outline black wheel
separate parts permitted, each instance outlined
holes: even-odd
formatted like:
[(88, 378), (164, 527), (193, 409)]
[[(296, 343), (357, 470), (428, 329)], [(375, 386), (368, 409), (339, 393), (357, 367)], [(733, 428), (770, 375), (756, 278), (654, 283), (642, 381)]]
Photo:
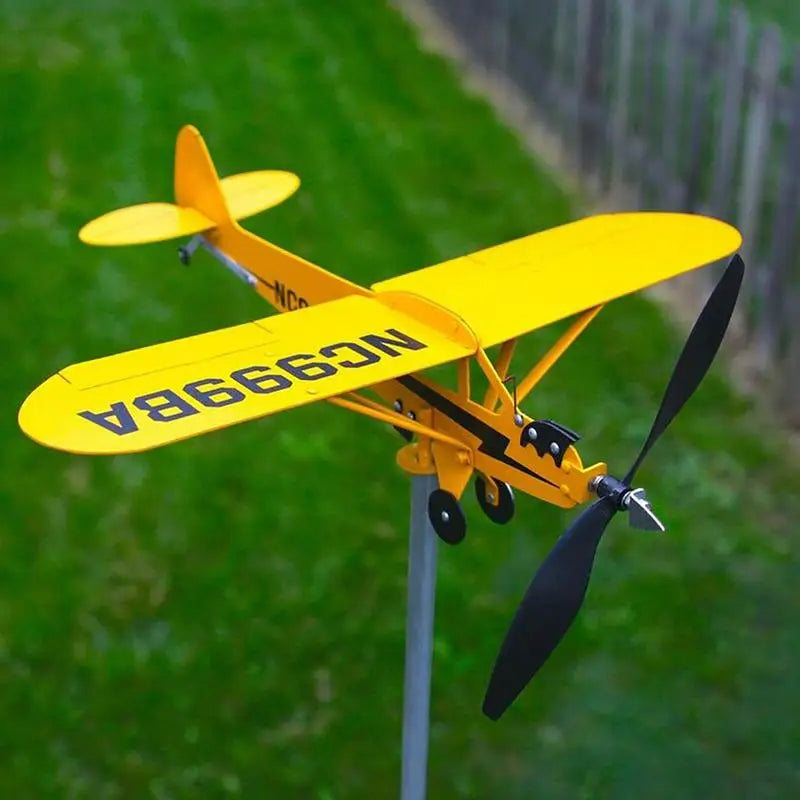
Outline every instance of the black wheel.
[(464, 539), (466, 531), (466, 520), (460, 504), (453, 494), (445, 490), (437, 489), (430, 494), (428, 505), (428, 513), (432, 526), (439, 537), (448, 544), (454, 545), (459, 543)]
[(505, 524), (513, 518), (515, 511), (515, 501), (513, 491), (508, 484), (497, 479), (493, 479), (498, 489), (498, 497), (494, 498), (496, 505), (492, 503), (487, 495), (487, 482), (479, 475), (475, 482), (475, 489), (478, 502), (484, 512), (490, 520), (498, 524)]

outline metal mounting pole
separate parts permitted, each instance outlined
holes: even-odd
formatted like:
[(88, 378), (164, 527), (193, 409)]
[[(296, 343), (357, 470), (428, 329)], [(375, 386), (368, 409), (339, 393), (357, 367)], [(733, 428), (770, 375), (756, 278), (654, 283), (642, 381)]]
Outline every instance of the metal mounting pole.
[(433, 642), (436, 572), (437, 537), (430, 523), (427, 512), (428, 497), (439, 485), (435, 475), (411, 475), (411, 499), (405, 663), (401, 800), (424, 800), (426, 793), (427, 765), (429, 733), (429, 713)]

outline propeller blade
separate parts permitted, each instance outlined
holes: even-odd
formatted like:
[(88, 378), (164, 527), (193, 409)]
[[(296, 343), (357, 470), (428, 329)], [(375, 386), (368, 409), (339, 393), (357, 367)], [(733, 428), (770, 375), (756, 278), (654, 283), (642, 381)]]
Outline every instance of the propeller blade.
[(602, 499), (597, 501), (580, 515), (558, 540), (529, 585), (507, 632), (492, 672), (483, 704), (483, 711), (490, 719), (497, 720), (516, 698), (547, 659), (575, 619), (584, 599), (597, 547), (604, 531), (617, 509), (610, 499)]
[(710, 296), (693, 327), (675, 366), (649, 434), (638, 456), (622, 481), (629, 486), (637, 470), (654, 444), (698, 387), (708, 371), (719, 348), (734, 310), (744, 274), (744, 262), (738, 254), (732, 259)]

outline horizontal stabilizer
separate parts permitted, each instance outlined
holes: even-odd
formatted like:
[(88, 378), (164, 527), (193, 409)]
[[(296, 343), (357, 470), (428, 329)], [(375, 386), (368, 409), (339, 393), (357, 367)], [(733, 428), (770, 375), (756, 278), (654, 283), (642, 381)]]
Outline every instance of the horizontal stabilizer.
[(241, 173), (223, 178), (220, 182), (231, 216), (238, 221), (278, 205), (292, 195), (300, 185), (300, 178), (292, 172), (271, 170)]
[(113, 246), (151, 243), (195, 234), (215, 227), (214, 222), (195, 209), (182, 207), (169, 203), (145, 203), (115, 210), (101, 216), (86, 224), (79, 232), (79, 239), (89, 245)]

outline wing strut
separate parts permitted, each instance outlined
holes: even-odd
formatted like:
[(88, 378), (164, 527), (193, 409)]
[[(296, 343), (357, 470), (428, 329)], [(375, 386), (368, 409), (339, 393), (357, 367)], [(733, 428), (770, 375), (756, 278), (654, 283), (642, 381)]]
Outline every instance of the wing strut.
[(603, 307), (603, 305), (598, 305), (586, 311), (579, 317), (575, 321), (528, 373), (518, 386), (517, 391), (518, 402), (522, 401), (538, 383), (569, 347), (582, 333)]
[(508, 339), (502, 344), (496, 365), (492, 364), (484, 349), (479, 347), (475, 354), (475, 358), (488, 380), (489, 384), (484, 396), (483, 406), (494, 411), (498, 402), (516, 407), (532, 390), (599, 313), (604, 305), (599, 305), (589, 309), (579, 316), (567, 330), (531, 369), (517, 386), (515, 397), (511, 396), (505, 384), (510, 364), (518, 338)]
[(487, 394), (491, 391), (493, 395), (492, 399), (492, 408), (495, 403), (495, 398), (499, 399), (500, 403), (516, 410), (516, 400), (512, 397), (503, 381), (503, 376), (498, 373), (483, 348), (479, 347), (475, 353), (476, 360), (489, 382), (489, 387)]
[(377, 402), (356, 393), (349, 393), (349, 396), (339, 396), (327, 398), (328, 402), (334, 405), (377, 420), (382, 421), (417, 434), (455, 447), (461, 450), (465, 449), (464, 444), (453, 438), (441, 433), (430, 427), (392, 410)]
[[(502, 344), (495, 369), (501, 382), (507, 377), (509, 367), (516, 346), (517, 338), (513, 338), (506, 341)], [(485, 394), (483, 403), (484, 407), (494, 410), (500, 395), (498, 388), (495, 383), (490, 382)]]

